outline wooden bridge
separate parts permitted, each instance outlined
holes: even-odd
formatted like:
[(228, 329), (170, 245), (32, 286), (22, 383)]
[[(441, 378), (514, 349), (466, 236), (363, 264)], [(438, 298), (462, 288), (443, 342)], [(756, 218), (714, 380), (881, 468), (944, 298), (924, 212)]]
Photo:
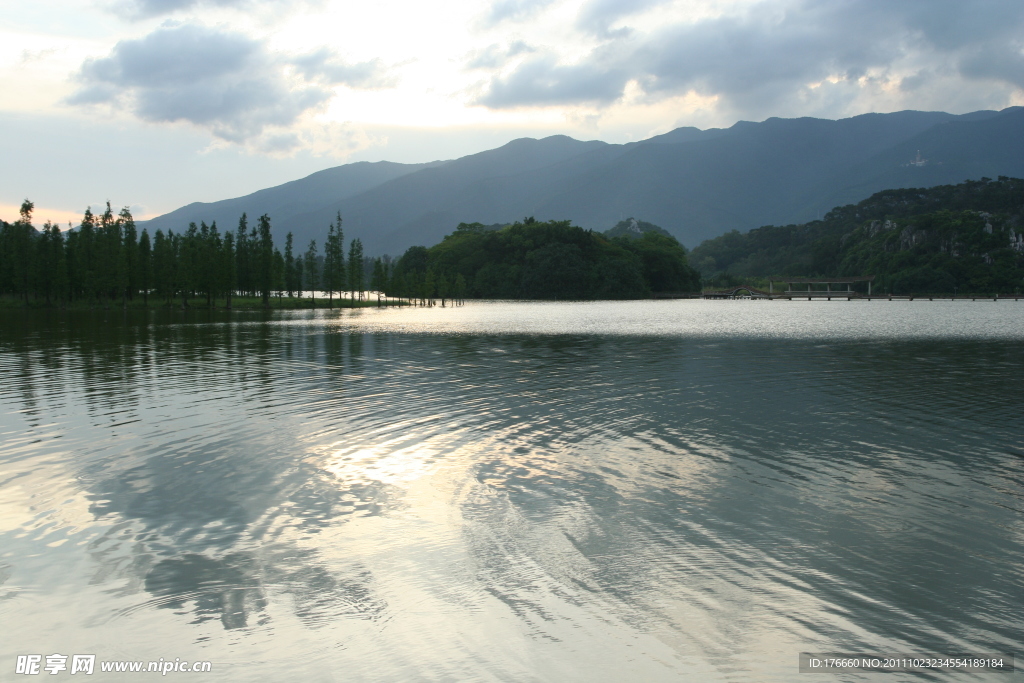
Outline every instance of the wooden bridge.
[[(810, 300), (816, 298), (824, 298), (828, 300), (834, 298), (845, 298), (849, 300), (853, 298), (862, 298), (861, 294), (853, 291), (852, 285), (856, 283), (867, 283), (867, 299), (872, 297), (871, 287), (874, 280), (874, 275), (864, 277), (830, 278), (796, 278), (774, 279), (769, 280), (769, 292), (774, 295), (774, 287), (776, 282), (788, 285), (778, 298), (806, 298)], [(806, 290), (802, 288), (806, 284)]]
[(755, 288), (747, 286), (738, 286), (719, 290), (706, 290), (702, 293), (701, 297), (705, 299), (761, 299), (766, 300), (778, 298), (771, 293)]

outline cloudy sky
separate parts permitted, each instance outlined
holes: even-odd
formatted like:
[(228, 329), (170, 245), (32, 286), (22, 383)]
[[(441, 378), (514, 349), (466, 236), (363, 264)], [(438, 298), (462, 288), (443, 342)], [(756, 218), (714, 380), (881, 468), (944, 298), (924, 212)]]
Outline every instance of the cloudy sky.
[(16, 0), (5, 2), (0, 34), (0, 217), (11, 220), (25, 196), (37, 203), (37, 220), (66, 221), (107, 200), (148, 217), (191, 203), (240, 195), (343, 163), (360, 160), (414, 162), (455, 157), (501, 145), (516, 137), (559, 134), (624, 143), (683, 126), (718, 127), (775, 116), (839, 118), (863, 113), (918, 109), (959, 113), (1024, 104), (1024, 3), (1002, 0), (517, 0), (412, 2), (396, 0)]

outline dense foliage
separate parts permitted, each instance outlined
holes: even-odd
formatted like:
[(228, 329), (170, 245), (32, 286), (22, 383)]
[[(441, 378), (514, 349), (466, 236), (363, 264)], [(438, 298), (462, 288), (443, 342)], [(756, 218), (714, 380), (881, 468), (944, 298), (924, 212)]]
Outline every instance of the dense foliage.
[(456, 298), (464, 297), (526, 299), (617, 299), (649, 296), (653, 292), (681, 292), (699, 290), (699, 275), (688, 265), (686, 251), (673, 237), (650, 231), (637, 238), (623, 237), (612, 238), (571, 225), (570, 221), (541, 222), (529, 218), (497, 230), (477, 223), (463, 224), (432, 248), (412, 247), (397, 261), (391, 285), (399, 296), (417, 296), (420, 291), (437, 291), (442, 298), (446, 291)]
[(824, 277), (874, 275), (876, 290), (897, 293), (1016, 292), (1024, 288), (1024, 180), (1002, 177), (923, 189), (883, 190), (858, 204), (834, 208), (824, 219), (801, 225), (765, 226), (744, 234), (734, 231), (703, 243), (691, 253), (691, 261), (710, 284), (732, 284), (743, 279), (788, 276)]
[(79, 226), (63, 232), (49, 221), (38, 231), (32, 224), (33, 203), (23, 202), (20, 219), (12, 223), (0, 222), (0, 294), (32, 301), (55, 303), (81, 302), (107, 304), (116, 301), (126, 303), (140, 298), (147, 303), (150, 296), (168, 302), (178, 299), (187, 307), (190, 299), (203, 298), (209, 306), (220, 297), (230, 308), (232, 295), (259, 296), (266, 307), (272, 296), (300, 294), (307, 289), (326, 292), (329, 297), (346, 290), (361, 298), (367, 269), (382, 275), (373, 285), (383, 290), (385, 268), (364, 258), (360, 239), (352, 240), (346, 263), (340, 217), (330, 225), (321, 255), (314, 240), (304, 254), (294, 254), (291, 233), (287, 236), (283, 255), (274, 245), (269, 216), (261, 216), (251, 228), (244, 213), (235, 231), (220, 232), (215, 224), (191, 224), (181, 233), (157, 230), (152, 238), (144, 228), (140, 233), (128, 208), (115, 215), (109, 205), (100, 217), (87, 209)]
[(98, 217), (87, 209), (79, 226), (65, 231), (48, 222), (38, 231), (32, 224), (33, 203), (25, 201), (18, 222), (0, 222), (0, 295), (47, 304), (83, 303), (87, 305), (155, 301), (189, 306), (197, 298), (211, 306), (221, 299), (230, 308), (233, 296), (259, 297), (265, 307), (272, 297), (319, 291), (331, 296), (346, 291), (361, 299), (364, 289), (431, 303), (435, 298), (461, 300), (467, 297), (542, 299), (637, 298), (656, 292), (696, 291), (700, 276), (688, 265), (686, 251), (674, 238), (655, 228), (640, 235), (609, 237), (571, 225), (568, 221), (537, 222), (531, 218), (507, 226), (462, 224), (435, 247), (411, 247), (393, 268), (389, 258), (366, 258), (359, 238), (352, 241), (345, 259), (341, 215), (331, 224), (321, 250), (314, 239), (304, 253), (295, 253), (291, 232), (285, 238), (283, 254), (274, 244), (269, 216), (263, 215), (251, 226), (243, 213), (236, 230), (221, 233), (216, 224), (192, 223), (181, 233), (139, 230), (128, 208), (115, 215), (110, 206)]

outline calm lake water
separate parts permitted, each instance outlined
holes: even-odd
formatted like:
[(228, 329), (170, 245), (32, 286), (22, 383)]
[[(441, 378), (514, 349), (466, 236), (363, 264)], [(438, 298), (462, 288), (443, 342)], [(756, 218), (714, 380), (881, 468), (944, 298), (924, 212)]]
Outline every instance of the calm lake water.
[[(256, 313), (2, 312), (0, 319), (0, 670), (9, 681), (18, 654), (95, 653), (99, 660), (211, 660), (213, 674), (168, 674), (168, 678), (246, 681), (795, 681), (800, 651), (1013, 652), (1024, 638), (1024, 302), (828, 302), (654, 301), (614, 303), (474, 303), (458, 308)], [(829, 680), (897, 680), (847, 674)], [(97, 672), (90, 680), (140, 680)]]

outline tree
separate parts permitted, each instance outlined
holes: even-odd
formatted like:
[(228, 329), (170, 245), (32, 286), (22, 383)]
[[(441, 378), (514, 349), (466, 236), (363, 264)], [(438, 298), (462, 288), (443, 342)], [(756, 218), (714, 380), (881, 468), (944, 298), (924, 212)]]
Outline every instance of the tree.
[(304, 267), (305, 285), (307, 289), (311, 290), (311, 301), (315, 309), (315, 297), (316, 291), (320, 284), (317, 248), (316, 241), (312, 240), (309, 245), (304, 257), (305, 262)]
[(378, 305), (380, 305), (382, 292), (384, 291), (387, 285), (387, 277), (386, 268), (381, 258), (375, 258), (373, 261), (373, 268), (370, 286), (372, 290), (377, 291)]
[(31, 223), (32, 213), (34, 209), (34, 203), (26, 199), (20, 207), (20, 219), (13, 225), (11, 255), (13, 262), (13, 273), (16, 286), (20, 291), (25, 302), (28, 303), (30, 278), (30, 272), (32, 261), (31, 255), (33, 227)]
[(437, 281), (437, 291), (438, 295), (441, 300), (441, 306), (446, 307), (446, 302), (450, 295), (451, 282), (445, 273), (441, 272), (438, 276)]
[(467, 290), (467, 283), (465, 278), (462, 273), (457, 273), (455, 280), (455, 295), (459, 305), (463, 305)]
[(67, 273), (67, 283), (66, 298), (69, 302), (78, 298), (81, 294), (79, 275), (79, 269), (76, 260), (76, 256), (78, 249), (78, 245), (79, 231), (74, 230), (72, 224), (69, 222), (67, 231), (65, 237), (65, 245), (64, 249)]
[(345, 278), (345, 269), (343, 239), (343, 232), (341, 226), (342, 219), (339, 212), (337, 216), (337, 224), (331, 223), (325, 245), (323, 276), (323, 282), (322, 286), (329, 294), (329, 306), (335, 291), (339, 292), (344, 288)]
[(336, 230), (335, 239), (333, 247), (333, 255), (335, 263), (334, 270), (334, 281), (333, 285), (339, 292), (339, 298), (347, 280), (346, 273), (344, 242), (344, 233), (342, 227), (342, 218), (339, 210), (336, 216)]
[(101, 284), (98, 272), (100, 265), (100, 259), (98, 255), (100, 247), (100, 241), (94, 214), (88, 206), (84, 213), (79, 231), (80, 237), (79, 242), (82, 272), (82, 279), (84, 294), (98, 300), (101, 292)]
[(204, 220), (201, 224), (196, 243), (196, 287), (205, 294), (208, 307), (212, 306), (218, 279), (220, 238), (215, 223), (209, 227)]
[(262, 300), (262, 305), (266, 308), (270, 308), (270, 295), (273, 279), (273, 243), (269, 216), (265, 214), (259, 218), (259, 283)]
[(255, 296), (259, 293), (260, 273), (260, 261), (261, 257), (260, 238), (258, 229), (258, 225), (253, 225), (250, 230), (248, 240), (249, 250), (248, 259), (250, 267), (250, 283), (249, 296)]
[(148, 297), (149, 291), (153, 285), (153, 274), (152, 253), (150, 239), (147, 230), (143, 229), (138, 241), (137, 268), (138, 279), (137, 284), (143, 296), (144, 304), (148, 306)]
[(290, 299), (297, 288), (295, 276), (296, 275), (295, 266), (295, 261), (293, 253), (293, 235), (289, 231), (286, 236), (284, 256), (285, 279), (285, 283), (284, 287)]
[(363, 247), (360, 239), (357, 238), (352, 240), (349, 252), (347, 269), (349, 289), (353, 294), (354, 300), (358, 292), (358, 299), (362, 300), (364, 281)]
[(328, 292), (329, 302), (329, 308), (333, 307), (333, 292), (332, 288), (334, 277), (335, 264), (333, 256), (333, 251), (335, 239), (335, 227), (333, 221), (329, 227), (328, 234), (324, 244), (324, 254), (322, 262), (321, 281), (320, 285), (322, 290)]
[(234, 235), (229, 230), (224, 234), (223, 248), (221, 256), (222, 260), (223, 283), (226, 299), (226, 309), (232, 309), (232, 296), (237, 287), (237, 255), (235, 251)]
[(296, 285), (298, 293), (298, 297), (301, 299), (303, 294), (303, 288), (305, 279), (303, 258), (297, 257), (295, 260), (295, 271)]
[(224, 292), (226, 288), (224, 284), (225, 272), (223, 266), (223, 244), (221, 236), (214, 220), (210, 227), (205, 246), (205, 265), (211, 270), (207, 279), (208, 293), (208, 306), (213, 306), (217, 295)]
[(279, 299), (282, 297), (285, 286), (285, 264), (283, 256), (279, 250), (275, 248), (273, 254), (273, 290), (276, 291)]
[(199, 230), (193, 221), (185, 233), (179, 237), (176, 251), (177, 261), (177, 283), (182, 299), (182, 307), (187, 309), (190, 296), (194, 294), (196, 287), (196, 277), (198, 268)]
[(43, 228), (41, 236), (34, 241), (36, 247), (34, 256), (36, 275), (36, 284), (37, 292), (41, 291), (45, 298), (47, 305), (51, 305), (51, 297), (55, 294), (61, 295), (64, 290), (66, 278), (66, 264), (64, 258), (64, 245), (60, 230), (57, 226), (48, 221)]
[(123, 244), (121, 262), (121, 266), (124, 272), (123, 283), (126, 289), (127, 298), (134, 301), (134, 295), (139, 287), (138, 237), (135, 223), (129, 207), (125, 206), (119, 214)]
[(236, 256), (236, 269), (239, 289), (244, 293), (249, 293), (253, 292), (250, 252), (251, 254), (247, 221), (247, 216), (244, 212), (239, 220), (236, 232), (235, 242)]
[(98, 234), (98, 247), (95, 253), (97, 260), (96, 274), (101, 290), (109, 301), (119, 296), (124, 297), (127, 287), (127, 269), (123, 251), (121, 223), (120, 218), (115, 218), (109, 200), (104, 212), (101, 216)]
[(428, 268), (423, 279), (421, 287), (421, 298), (424, 306), (433, 306), (433, 298), (435, 294), (436, 286), (435, 274), (433, 268)]
[(166, 236), (159, 228), (155, 233), (153, 251), (153, 263), (154, 283), (156, 291), (169, 303), (175, 294), (176, 256), (176, 241), (173, 232), (169, 231)]

